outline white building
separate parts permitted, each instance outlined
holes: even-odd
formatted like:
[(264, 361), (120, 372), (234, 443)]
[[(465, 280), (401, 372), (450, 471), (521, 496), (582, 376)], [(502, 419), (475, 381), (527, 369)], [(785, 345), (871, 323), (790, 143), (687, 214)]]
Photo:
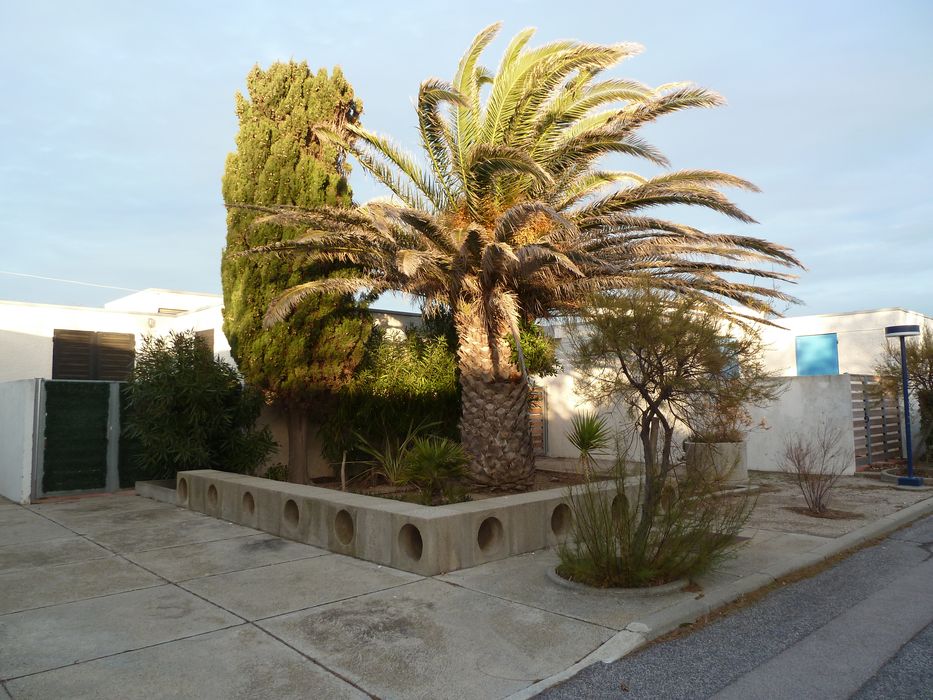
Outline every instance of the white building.
[[(229, 344), (223, 333), (222, 297), (218, 295), (156, 289), (148, 289), (116, 299), (99, 308), (0, 301), (0, 462), (23, 463), (23, 476), (16, 472), (0, 489), (0, 493), (28, 499), (28, 452), (35, 443), (35, 408), (26, 394), (39, 391), (21, 380), (50, 379), (99, 379), (117, 381), (127, 378), (134, 354), (147, 334), (161, 336), (173, 331), (193, 330), (206, 339), (216, 355), (232, 363)], [(853, 433), (856, 452), (871, 429), (859, 431), (860, 408), (853, 400), (853, 375), (871, 375), (885, 345), (884, 328), (891, 325), (916, 324), (933, 329), (933, 318), (909, 310), (894, 308), (835, 314), (809, 315), (780, 319), (780, 328), (764, 327), (765, 363), (770, 371), (785, 378), (786, 390), (775, 404), (754, 414), (766, 427), (755, 430), (747, 437), (751, 469), (777, 469), (783, 438), (790, 432), (807, 430), (823, 419)], [(574, 390), (574, 372), (568, 358), (569, 346), (560, 326), (553, 326), (553, 333), (562, 343), (559, 351), (565, 372), (539, 381), (546, 394), (544, 414), (545, 453), (548, 457), (575, 458), (578, 454), (565, 438), (574, 413), (590, 408)], [(288, 442), (285, 418), (269, 407), (262, 415), (280, 446), (272, 461), (287, 462)], [(373, 310), (374, 321), (383, 327), (401, 329), (420, 323), (419, 314)], [(308, 436), (308, 457), (312, 476), (330, 476), (330, 467), (322, 458), (315, 436)]]
[[(41, 444), (41, 436), (37, 436), (41, 388), (37, 380), (56, 379), (122, 381), (128, 378), (135, 354), (147, 335), (163, 336), (173, 332), (192, 330), (205, 339), (218, 357), (233, 364), (229, 343), (223, 332), (223, 303), (221, 295), (158, 289), (147, 289), (114, 300), (99, 308), (6, 301), (0, 301), (0, 494), (25, 503), (36, 490), (36, 445)], [(288, 435), (286, 418), (273, 407), (265, 407), (261, 419), (273, 432), (279, 448), (270, 461), (288, 462)], [(385, 328), (400, 330), (420, 322), (420, 314), (373, 309), (374, 323)], [(309, 468), (312, 476), (331, 476), (330, 466), (321, 457), (319, 445), (312, 434), (308, 440)]]
[[(876, 439), (873, 449), (877, 449), (880, 418), (873, 415), (874, 425), (867, 428), (858, 424), (864, 419), (860, 404), (859, 375), (871, 375), (888, 342), (884, 334), (885, 326), (914, 324), (933, 329), (933, 319), (918, 312), (897, 308), (789, 317), (776, 320), (780, 327), (763, 326), (761, 330), (765, 349), (764, 361), (766, 370), (785, 379), (783, 394), (770, 407), (752, 410), (754, 422), (761, 425), (748, 435), (749, 469), (778, 470), (785, 437), (790, 433), (809, 431), (821, 421), (827, 421), (853, 436), (853, 458), (849, 472), (867, 461), (867, 434), (873, 434)], [(578, 453), (566, 438), (572, 418), (577, 412), (594, 409), (574, 389), (574, 372), (569, 357), (569, 339), (560, 325), (552, 326), (553, 336), (562, 342), (559, 351), (565, 372), (538, 381), (546, 390), (547, 432), (547, 454), (552, 457), (573, 458)], [(919, 436), (918, 411), (911, 414), (915, 447)], [(885, 418), (888, 432), (898, 424), (896, 410)], [(626, 430), (625, 419), (617, 417), (620, 429)]]

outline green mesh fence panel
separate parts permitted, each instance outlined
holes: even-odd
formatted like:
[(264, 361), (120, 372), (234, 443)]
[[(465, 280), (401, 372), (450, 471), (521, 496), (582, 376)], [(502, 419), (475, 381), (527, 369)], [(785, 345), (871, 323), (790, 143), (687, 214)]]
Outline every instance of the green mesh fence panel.
[(110, 388), (107, 382), (82, 382), (46, 381), (45, 385), (46, 397), (45, 441), (42, 488), (45, 493), (63, 491), (102, 489), (106, 486), (107, 430)]

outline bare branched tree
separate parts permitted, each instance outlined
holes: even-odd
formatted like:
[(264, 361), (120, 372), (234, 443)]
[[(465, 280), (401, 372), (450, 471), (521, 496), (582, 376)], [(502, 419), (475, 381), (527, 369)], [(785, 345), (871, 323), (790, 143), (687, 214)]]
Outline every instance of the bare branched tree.
[(832, 426), (825, 422), (819, 423), (811, 434), (796, 433), (785, 437), (781, 469), (792, 476), (803, 495), (809, 511), (814, 514), (822, 514), (827, 511), (831, 492), (852, 460), (852, 450), (845, 445), (842, 432), (838, 427)]

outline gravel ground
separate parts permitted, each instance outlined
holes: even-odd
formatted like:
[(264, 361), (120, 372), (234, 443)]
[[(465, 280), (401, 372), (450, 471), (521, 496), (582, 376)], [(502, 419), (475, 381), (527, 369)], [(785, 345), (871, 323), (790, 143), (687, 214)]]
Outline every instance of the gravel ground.
[[(615, 663), (589, 666), (572, 679), (537, 696), (550, 700), (578, 698), (672, 699), (707, 698), (814, 632), (931, 557), (933, 545), (933, 516), (873, 547), (861, 551), (816, 576), (774, 591), (760, 602), (721, 619), (685, 637), (650, 646)], [(887, 663), (860, 691), (859, 697), (888, 699), (933, 697), (933, 680), (929, 664), (932, 634), (928, 626)], [(925, 665), (924, 675), (912, 676), (913, 671)]]
[(831, 519), (817, 518), (788, 510), (789, 508), (806, 506), (803, 497), (788, 475), (771, 472), (751, 472), (751, 482), (764, 487), (758, 498), (757, 505), (748, 523), (749, 527), (831, 537), (837, 537), (873, 521), (925, 499), (933, 497), (933, 489), (910, 491), (899, 489), (871, 478), (859, 476), (842, 477), (830, 495), (830, 507), (835, 510), (850, 512), (861, 516), (845, 519)]

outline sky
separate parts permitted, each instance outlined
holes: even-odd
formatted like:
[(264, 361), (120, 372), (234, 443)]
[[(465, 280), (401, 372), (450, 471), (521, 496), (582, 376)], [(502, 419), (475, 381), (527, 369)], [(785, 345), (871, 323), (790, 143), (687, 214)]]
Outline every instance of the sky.
[[(504, 20), (502, 33), (485, 54), (484, 64), (494, 69), (509, 38), (527, 25), (539, 28), (533, 44), (567, 37), (600, 44), (634, 40), (645, 52), (613, 69), (611, 75), (656, 84), (686, 79), (724, 94), (728, 106), (673, 114), (642, 133), (671, 159), (672, 167), (722, 169), (756, 182), (761, 193), (737, 193), (735, 199), (760, 222), (751, 226), (696, 210), (671, 210), (667, 216), (710, 230), (759, 236), (792, 247), (807, 267), (796, 284), (784, 289), (804, 302), (785, 311), (794, 315), (900, 306), (933, 315), (933, 115), (933, 1), (628, 2), (477, 1), (446, 6), (438, 2), (240, 2), (4, 2), (0, 30), (0, 61), (4, 67), (0, 115), (0, 299), (93, 306), (129, 292), (118, 289), (76, 285), (8, 274), (51, 277), (132, 290), (155, 287), (219, 293), (226, 218), (219, 189), (226, 155), (235, 147), (234, 98), (252, 65), (304, 59), (314, 68), (340, 65), (364, 105), (363, 124), (416, 150), (417, 140), (413, 102), (422, 79), (450, 77), (474, 34), (493, 21)], [(351, 177), (355, 200), (362, 202), (385, 193), (357, 167)], [(631, 162), (617, 165), (651, 174), (651, 168)], [(386, 300), (381, 306), (405, 307), (402, 300)]]

